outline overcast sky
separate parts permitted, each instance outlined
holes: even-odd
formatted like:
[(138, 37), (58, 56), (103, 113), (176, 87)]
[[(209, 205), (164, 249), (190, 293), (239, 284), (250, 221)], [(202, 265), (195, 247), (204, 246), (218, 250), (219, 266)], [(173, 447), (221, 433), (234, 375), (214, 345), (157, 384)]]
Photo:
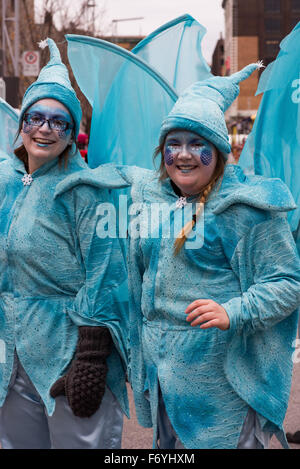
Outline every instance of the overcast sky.
[[(193, 17), (207, 29), (207, 33), (202, 42), (203, 50), (203, 54), (207, 61), (211, 63), (212, 54), (221, 32), (224, 34), (224, 11), (222, 7), (222, 0), (90, 0), (91, 5), (94, 1), (98, 7), (98, 11), (104, 9), (104, 15), (101, 15), (100, 23), (98, 26), (98, 30), (107, 35), (113, 35), (112, 22), (113, 19), (126, 19), (143, 17), (139, 20), (117, 22), (117, 34), (122, 35), (145, 36), (164, 24), (184, 14), (189, 14)], [(65, 10), (71, 13), (79, 9), (80, 0), (64, 0), (61, 4)], [(47, 0), (35, 0), (35, 5), (37, 9), (37, 14), (42, 5), (47, 5)]]
[(146, 35), (165, 23), (186, 13), (191, 15), (207, 29), (207, 33), (203, 41), (203, 55), (210, 64), (211, 57), (217, 41), (220, 36), (220, 32), (224, 33), (224, 11), (222, 7), (222, 0), (102, 0), (101, 2), (105, 8), (105, 14), (104, 18), (105, 28), (108, 34), (112, 33), (111, 21), (114, 19), (123, 19), (139, 17), (143, 17), (142, 20), (119, 22), (117, 26), (117, 31), (118, 35)]

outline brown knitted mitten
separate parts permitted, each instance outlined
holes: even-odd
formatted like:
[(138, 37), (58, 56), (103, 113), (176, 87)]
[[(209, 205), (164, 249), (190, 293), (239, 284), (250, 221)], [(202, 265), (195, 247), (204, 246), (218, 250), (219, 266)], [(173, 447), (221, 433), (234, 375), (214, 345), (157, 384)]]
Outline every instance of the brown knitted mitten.
[(112, 340), (108, 328), (99, 326), (97, 327), (83, 326), (79, 328), (79, 336), (75, 356), (67, 373), (53, 384), (50, 390), (50, 395), (54, 398), (60, 395), (65, 395), (74, 414), (79, 417), (90, 417), (97, 411), (100, 406), (105, 390), (107, 370), (106, 359), (111, 351)]

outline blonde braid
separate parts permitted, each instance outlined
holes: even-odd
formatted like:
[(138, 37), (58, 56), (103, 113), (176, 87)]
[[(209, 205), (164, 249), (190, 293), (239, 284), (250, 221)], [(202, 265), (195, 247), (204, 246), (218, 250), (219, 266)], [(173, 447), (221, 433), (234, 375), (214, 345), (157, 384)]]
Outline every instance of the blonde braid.
[(174, 243), (174, 256), (178, 255), (186, 240), (188, 236), (197, 222), (204, 209), (204, 206), (213, 188), (217, 182), (224, 172), (224, 161), (221, 155), (218, 153), (218, 163), (214, 172), (214, 176), (208, 185), (204, 189), (201, 195), (199, 202), (199, 206), (196, 211), (195, 216), (194, 214), (193, 219), (184, 226), (178, 235)]
[(215, 184), (210, 184), (203, 192), (199, 201), (197, 204), (198, 207), (194, 216), (192, 220), (185, 225), (179, 233), (174, 243), (174, 253), (175, 257), (179, 253), (185, 242), (188, 236), (197, 222), (199, 218), (202, 213), (207, 199), (214, 185)]

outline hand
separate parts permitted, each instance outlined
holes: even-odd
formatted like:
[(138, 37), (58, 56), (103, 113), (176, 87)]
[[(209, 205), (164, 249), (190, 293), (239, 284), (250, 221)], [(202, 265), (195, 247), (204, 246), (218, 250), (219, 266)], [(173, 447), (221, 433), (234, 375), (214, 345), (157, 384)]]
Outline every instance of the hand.
[(206, 299), (200, 299), (196, 300), (189, 305), (185, 311), (187, 315), (186, 320), (194, 327), (200, 324), (200, 329), (207, 329), (212, 327), (216, 327), (224, 331), (230, 328), (230, 321), (226, 311), (221, 305), (212, 300)]

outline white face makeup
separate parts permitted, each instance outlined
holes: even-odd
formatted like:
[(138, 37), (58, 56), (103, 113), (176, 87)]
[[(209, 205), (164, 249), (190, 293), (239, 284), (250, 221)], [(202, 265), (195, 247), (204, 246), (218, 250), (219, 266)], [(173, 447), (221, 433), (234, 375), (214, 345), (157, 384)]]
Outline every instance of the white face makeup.
[(72, 141), (72, 132), (73, 124), (71, 115), (65, 106), (61, 103), (53, 99), (43, 99), (33, 104), (26, 112), (23, 121), (23, 126), (21, 132), (22, 140), (28, 154), (29, 173), (31, 173), (48, 161), (53, 160), (61, 154)]
[(211, 179), (215, 169), (217, 161), (217, 151), (213, 144), (196, 134), (185, 130), (174, 130), (167, 135), (164, 146), (164, 158), (166, 171), (171, 179), (181, 191), (184, 196), (193, 195), (200, 193), (203, 187), (207, 185)]

